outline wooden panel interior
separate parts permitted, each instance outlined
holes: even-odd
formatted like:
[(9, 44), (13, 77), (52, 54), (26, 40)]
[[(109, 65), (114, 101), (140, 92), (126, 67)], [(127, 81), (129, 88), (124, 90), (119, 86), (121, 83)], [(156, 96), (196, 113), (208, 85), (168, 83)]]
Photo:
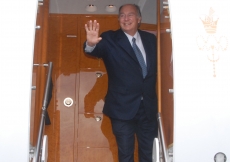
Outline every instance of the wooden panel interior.
[(169, 89), (173, 89), (173, 73), (172, 71), (173, 65), (171, 61), (172, 47), (171, 39), (170, 37), (170, 33), (161, 33), (161, 45), (162, 43), (161, 50), (161, 59), (162, 65), (161, 63), (162, 71), (162, 86), (161, 90), (162, 94), (162, 108), (161, 112), (164, 129), (165, 138), (166, 144), (166, 146), (168, 146), (173, 143), (173, 111), (174, 113), (173, 104), (173, 93), (169, 93)]
[(41, 65), (45, 64), (43, 63), (48, 63), (47, 60), (46, 55), (47, 57), (47, 50), (46, 52), (47, 46), (48, 25), (48, 10), (49, 2), (48, 0), (44, 0), (43, 4), (42, 6), (38, 6), (37, 15), (36, 26), (40, 26), (40, 29), (36, 29), (35, 34), (34, 55), (34, 57), (33, 64), (37, 64), (40, 66), (33, 66), (32, 82), (32, 86), (36, 86), (36, 90), (32, 90), (31, 99), (31, 116), (30, 127), (31, 125), (30, 134), (30, 145), (35, 146), (37, 142), (38, 133), (40, 121), (40, 114), (42, 106), (46, 78), (47, 68)]
[[(47, 55), (47, 59), (53, 62), (53, 71), (52, 75), (54, 86), (54, 92), (48, 111), (52, 120), (52, 124), (45, 127), (45, 132), (49, 138), (49, 157), (48, 161), (53, 162), (65, 161), (72, 162), (70, 161), (82, 162), (94, 160), (107, 162), (112, 161), (117, 162), (117, 148), (115, 138), (112, 132), (109, 118), (101, 113), (104, 102), (104, 98), (107, 90), (107, 82), (108, 80), (105, 67), (103, 61), (100, 59), (87, 56), (83, 51), (83, 44), (86, 39), (84, 25), (87, 21), (97, 19), (101, 26), (100, 33), (107, 30), (115, 30), (119, 28), (119, 26), (116, 15), (79, 15), (57, 14), (49, 14), (49, 21), (48, 42)], [(67, 97), (71, 97), (73, 100), (73, 105), (69, 107), (64, 106), (63, 101)], [(148, 30), (152, 30), (156, 29), (156, 25), (143, 25), (143, 29)], [(135, 161), (138, 162), (137, 148), (135, 154)]]
[[(43, 5), (38, 7), (37, 23), (41, 28), (36, 31), (34, 55), (34, 63), (40, 66), (34, 66), (32, 83), (37, 89), (32, 91), (31, 126), (31, 135), (30, 142), (32, 146), (35, 146), (37, 141), (38, 129), (40, 122), (40, 114), (42, 106), (47, 70), (43, 65), (44, 63), (53, 62), (53, 70), (52, 74), (53, 88), (52, 98), (48, 108), (48, 113), (51, 121), (51, 125), (46, 125), (44, 134), (48, 135), (48, 145), (49, 151), (48, 162), (72, 162), (99, 161), (106, 162), (111, 161), (116, 162), (118, 161), (116, 141), (111, 129), (111, 124), (109, 118), (101, 113), (104, 102), (104, 98), (107, 90), (107, 83), (108, 79), (103, 61), (100, 59), (87, 56), (83, 51), (82, 46), (86, 38), (85, 33), (84, 24), (89, 20), (97, 19), (101, 26), (100, 33), (107, 30), (117, 30), (119, 27), (116, 15), (84, 15), (62, 14), (49, 14), (49, 0), (44, 0)], [(67, 96), (73, 99), (73, 106), (67, 107), (62, 103)], [(141, 29), (151, 31), (156, 29), (156, 25), (142, 24)], [(136, 143), (135, 156), (135, 162), (138, 162), (137, 147)]]
[[(53, 71), (52, 75), (54, 86), (54, 94), (49, 107), (48, 111), (52, 120), (52, 124), (45, 127), (45, 132), (49, 138), (49, 157), (48, 161), (53, 162), (59, 161), (68, 162), (74, 161), (79, 162), (91, 161), (91, 159), (104, 162), (112, 161), (117, 162), (117, 148), (115, 138), (112, 132), (109, 117), (102, 115), (102, 108), (104, 104), (104, 99), (107, 89), (107, 82), (108, 80), (103, 60), (87, 56), (83, 51), (83, 44), (86, 39), (84, 25), (90, 19), (97, 19), (102, 26), (100, 32), (110, 29), (118, 29), (117, 16), (105, 15), (70, 15), (50, 14), (49, 19), (48, 46), (48, 60), (53, 62)], [(64, 106), (63, 101), (67, 97), (72, 97), (74, 104), (69, 107)], [(136, 152), (135, 156), (136, 162), (138, 158)], [(110, 24), (107, 23), (109, 20)]]
[[(63, 14), (48, 14), (48, 1), (44, 1), (44, 5), (39, 8), (37, 24), (43, 26), (41, 29), (36, 31), (35, 49), (34, 56), (34, 63), (42, 64), (52, 60), (53, 64), (53, 70), (52, 74), (53, 86), (53, 96), (48, 109), (49, 116), (52, 124), (45, 127), (45, 134), (47, 134), (49, 139), (49, 162), (69, 162), (73, 161), (78, 162), (94, 161), (111, 162), (117, 162), (117, 148), (115, 139), (111, 129), (111, 124), (109, 118), (101, 113), (104, 102), (104, 98), (107, 90), (107, 83), (108, 79), (103, 61), (100, 59), (87, 56), (83, 51), (83, 44), (86, 39), (84, 25), (87, 21), (96, 19), (100, 24), (100, 33), (107, 30), (115, 30), (119, 28), (118, 19), (117, 15), (85, 15)], [(172, 94), (168, 94), (168, 88), (172, 88), (171, 81), (168, 86), (167, 80), (170, 79), (168, 74), (170, 54), (170, 41), (168, 33), (162, 33), (162, 55), (166, 56), (162, 58), (162, 64), (168, 62), (162, 68), (163, 73), (167, 73), (166, 77), (166, 82), (162, 82), (164, 89), (162, 89), (162, 96), (169, 96), (163, 98), (162, 111), (164, 122), (167, 144), (172, 143), (172, 114), (173, 110), (170, 106), (172, 100), (167, 99), (168, 97), (172, 99)], [(36, 92), (32, 90), (32, 106), (32, 116), (31, 143), (35, 145), (37, 137), (36, 138), (40, 117), (40, 113), (44, 92), (46, 68), (41, 66), (33, 68), (33, 84), (36, 84), (37, 88)], [(157, 26), (149, 24), (141, 24), (141, 30), (156, 31)], [(73, 99), (73, 106), (67, 107), (62, 103), (67, 96)], [(135, 162), (138, 162), (137, 148), (136, 144), (135, 157)], [(99, 73), (103, 76), (98, 77)]]
[(167, 8), (165, 9), (164, 9), (160, 16), (160, 41), (161, 61), (161, 113), (163, 126), (164, 130), (165, 140), (166, 146), (172, 145), (173, 143), (173, 121), (174, 123), (173, 115), (174, 109), (173, 104), (174, 106), (173, 99), (173, 93), (169, 93), (169, 89), (173, 89), (173, 75), (172, 50), (172, 46), (171, 33), (166, 32), (166, 29), (170, 29), (170, 20), (169, 18), (165, 18), (165, 16), (169, 16), (169, 13)]

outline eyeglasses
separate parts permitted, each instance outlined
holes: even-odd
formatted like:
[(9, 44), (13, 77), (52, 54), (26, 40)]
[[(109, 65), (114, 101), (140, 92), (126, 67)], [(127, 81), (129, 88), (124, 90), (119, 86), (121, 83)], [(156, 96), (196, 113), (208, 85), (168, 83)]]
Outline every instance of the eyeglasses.
[(125, 14), (120, 14), (119, 17), (120, 19), (129, 18), (130, 19), (136, 16), (136, 14), (132, 13), (128, 14), (127, 15)]

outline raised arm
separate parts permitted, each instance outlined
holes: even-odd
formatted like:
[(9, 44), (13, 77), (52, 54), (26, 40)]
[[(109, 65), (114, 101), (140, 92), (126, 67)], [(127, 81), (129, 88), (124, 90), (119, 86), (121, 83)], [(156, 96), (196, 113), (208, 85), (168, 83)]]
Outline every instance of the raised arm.
[(89, 24), (85, 24), (86, 36), (87, 41), (87, 45), (91, 46), (92, 47), (96, 45), (96, 44), (103, 38), (99, 37), (99, 23), (96, 22), (98, 21), (94, 20), (93, 23), (91, 19), (88, 23)]

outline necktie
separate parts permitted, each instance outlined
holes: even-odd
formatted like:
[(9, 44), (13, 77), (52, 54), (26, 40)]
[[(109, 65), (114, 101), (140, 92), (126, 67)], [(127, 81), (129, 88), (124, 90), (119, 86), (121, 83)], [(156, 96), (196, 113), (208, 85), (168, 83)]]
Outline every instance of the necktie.
[(137, 58), (142, 69), (142, 70), (143, 77), (144, 79), (147, 74), (147, 70), (145, 62), (142, 54), (140, 50), (136, 44), (136, 39), (134, 38), (132, 39), (133, 45), (132, 46)]

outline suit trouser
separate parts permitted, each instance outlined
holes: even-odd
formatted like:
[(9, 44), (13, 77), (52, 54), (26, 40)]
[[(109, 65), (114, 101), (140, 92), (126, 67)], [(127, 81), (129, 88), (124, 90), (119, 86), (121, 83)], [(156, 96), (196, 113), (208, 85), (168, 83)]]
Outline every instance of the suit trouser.
[[(156, 136), (157, 138), (158, 130), (157, 119), (151, 120), (149, 120), (146, 115), (143, 104), (143, 102), (141, 102), (140, 107), (137, 113), (133, 119), (129, 120), (123, 120), (115, 119), (111, 118), (112, 127), (114, 135), (115, 135), (118, 147), (118, 152), (119, 162), (134, 162), (135, 137), (135, 135), (136, 135), (138, 143), (138, 150), (139, 162), (152, 162), (152, 157), (153, 141)], [(154, 119), (157, 116), (153, 116)]]

